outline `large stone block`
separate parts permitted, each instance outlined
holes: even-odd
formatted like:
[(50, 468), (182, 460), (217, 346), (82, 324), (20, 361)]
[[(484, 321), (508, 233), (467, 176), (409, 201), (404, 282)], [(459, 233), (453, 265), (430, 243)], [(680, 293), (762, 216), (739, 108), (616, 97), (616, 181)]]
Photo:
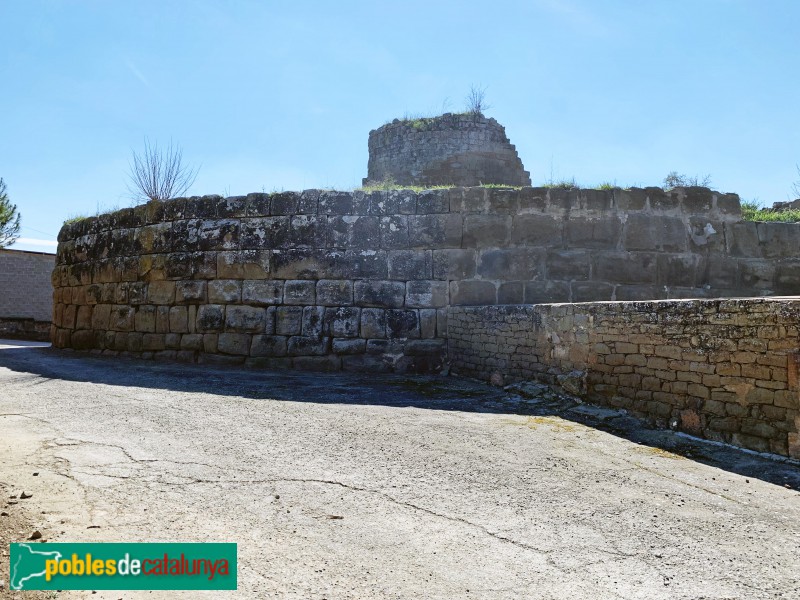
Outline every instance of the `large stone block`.
[(494, 282), (479, 280), (450, 281), (450, 301), (451, 305), (462, 306), (492, 304), (497, 304), (497, 289)]
[(110, 313), (109, 320), (109, 329), (114, 331), (127, 332), (134, 330), (135, 309), (133, 307), (120, 305), (113, 305)]
[(384, 309), (372, 308), (364, 308), (361, 312), (361, 325), (360, 329), (362, 338), (370, 338), (381, 339), (386, 337), (386, 313)]
[(500, 282), (497, 293), (497, 300), (498, 304), (520, 304), (524, 302), (524, 282), (518, 281), (514, 281), (510, 282)]
[(447, 213), (450, 209), (450, 199), (449, 190), (445, 189), (437, 189), (433, 190), (424, 190), (418, 193), (416, 201), (416, 214), (430, 214)]
[(761, 248), (762, 254), (765, 258), (794, 258), (800, 256), (800, 224), (792, 223), (762, 222), (757, 224), (758, 237)]
[(640, 253), (631, 252), (627, 253), (609, 253), (598, 256), (596, 260), (595, 279), (608, 282), (629, 283), (655, 283), (657, 271), (657, 255), (650, 253)]
[(528, 304), (556, 303), (569, 302), (571, 298), (570, 283), (562, 281), (533, 281), (524, 283), (524, 302)]
[(466, 248), (477, 247), (503, 247), (508, 245), (511, 234), (512, 217), (508, 215), (465, 215), (464, 220), (464, 226), (462, 246)]
[(280, 280), (247, 280), (242, 282), (242, 302), (251, 305), (275, 305), (282, 303), (284, 282)]
[(188, 314), (187, 307), (183, 306), (175, 306), (170, 308), (169, 315), (169, 330), (173, 333), (189, 333), (188, 322)]
[(366, 340), (355, 338), (336, 338), (332, 340), (332, 349), (333, 353), (341, 355), (351, 355), (362, 354), (365, 352), (366, 344)]
[(303, 308), (302, 327), (302, 335), (306, 337), (316, 337), (318, 338), (323, 335), (325, 308), (320, 306), (307, 306)]
[(325, 251), (317, 249), (287, 249), (272, 251), (272, 277), (279, 279), (317, 279), (329, 276), (327, 272), (331, 267), (331, 260)]
[(239, 303), (241, 300), (242, 286), (242, 282), (238, 280), (220, 280), (208, 281), (208, 298), (210, 303), (226, 304), (231, 303)]
[(359, 333), (360, 309), (355, 307), (325, 308), (325, 333), (338, 338), (344, 338), (357, 337)]
[(330, 340), (328, 337), (306, 336), (294, 336), (289, 338), (288, 343), (287, 352), (289, 356), (319, 356), (327, 354)]
[(98, 304), (93, 307), (91, 322), (91, 328), (95, 330), (104, 331), (109, 329), (109, 323), (112, 306), (109, 304)]
[(697, 275), (697, 271), (700, 260), (700, 256), (693, 254), (660, 254), (657, 258), (657, 283), (663, 286), (672, 287), (678, 286), (689, 287), (695, 286), (698, 279)]
[(225, 317), (225, 307), (221, 305), (210, 304), (199, 306), (196, 319), (196, 331), (203, 333), (208, 333), (222, 331), (224, 327)]
[(342, 216), (328, 217), (328, 246), (333, 248), (356, 249), (374, 249), (380, 247), (381, 241), (381, 234), (379, 224), (379, 218), (375, 216), (349, 216)]
[(316, 282), (312, 280), (291, 280), (285, 282), (284, 291), (284, 303), (294, 305), (309, 305), (315, 303), (315, 298)]
[(352, 193), (332, 191), (322, 191), (319, 196), (319, 215), (347, 215), (352, 214), (354, 205)]
[(381, 216), (379, 225), (380, 247), (386, 249), (405, 249), (409, 247), (409, 238), (408, 217), (404, 215)]
[(546, 259), (547, 271), (547, 278), (553, 280), (576, 281), (589, 280), (591, 272), (592, 255), (589, 251), (579, 250), (558, 250), (549, 252)]
[(565, 225), (565, 238), (567, 246), (574, 248), (617, 248), (622, 230), (622, 223), (616, 215), (608, 215), (600, 217), (590, 218), (579, 217), (569, 219)]
[(258, 217), (270, 215), (271, 199), (269, 193), (251, 193), (246, 196), (246, 215), (249, 217)]
[(226, 330), (259, 333), (264, 333), (266, 328), (266, 310), (262, 307), (242, 305), (243, 306), (226, 306)]
[(559, 247), (563, 244), (562, 235), (563, 221), (548, 215), (534, 214), (522, 214), (513, 216), (512, 233), (512, 242), (517, 245)]
[(410, 308), (439, 308), (447, 305), (448, 301), (448, 283), (445, 281), (415, 280), (417, 281), (408, 281), (406, 289), (406, 306)]
[(408, 281), (409, 280), (418, 280), (431, 279), (433, 272), (433, 255), (431, 250), (395, 250), (388, 252), (388, 275), (389, 279)]
[(336, 306), (349, 305), (353, 303), (353, 282), (348, 280), (319, 280), (316, 285), (316, 303), (322, 306)]
[(382, 281), (356, 281), (354, 285), (354, 301), (357, 306), (372, 307), (399, 308), (403, 306), (406, 288), (405, 283), (396, 281)]
[(542, 278), (544, 273), (544, 258), (543, 251), (530, 248), (507, 248), (499, 249), (485, 250), (481, 252), (478, 262), (477, 273), (485, 279), (504, 280), (532, 280)]
[(269, 264), (271, 255), (270, 251), (252, 250), (243, 250), (239, 251), (219, 252), (217, 256), (217, 277), (224, 279), (250, 279), (263, 278), (268, 275), (270, 268)]
[(300, 196), (295, 192), (279, 192), (271, 195), (271, 215), (292, 215), (297, 213)]
[(687, 241), (689, 236), (688, 228), (679, 217), (657, 216), (645, 214), (629, 214), (625, 225), (624, 238), (624, 245), (627, 250), (657, 250), (669, 252), (681, 252), (688, 249)]
[(291, 217), (288, 238), (288, 246), (298, 248), (325, 248), (328, 244), (328, 237), (329, 229), (326, 217), (315, 215), (296, 215)]
[(286, 216), (267, 217), (242, 219), (241, 224), (241, 248), (246, 249), (270, 249), (286, 247), (289, 243), (290, 217)]
[(385, 251), (363, 250), (348, 250), (346, 251), (327, 251), (321, 259), (321, 268), (319, 272), (324, 274), (316, 278), (343, 279), (386, 279), (388, 271), (387, 255)]
[(420, 338), (420, 333), (418, 312), (414, 310), (392, 309), (386, 310), (387, 336), (390, 338)]
[(572, 302), (585, 302), (608, 301), (612, 300), (612, 296), (614, 291), (614, 286), (600, 282), (573, 282), (571, 285)]
[(463, 225), (461, 214), (447, 213), (449, 214), (420, 215), (409, 216), (409, 243), (411, 248), (457, 248), (461, 246)]
[(155, 332), (156, 311), (156, 307), (152, 305), (139, 305), (134, 318), (135, 328), (136, 332), (144, 332), (151, 333)]
[(276, 307), (276, 319), (275, 330), (278, 335), (298, 335), (302, 332), (303, 311), (303, 307), (285, 306)]
[(444, 249), (433, 251), (433, 279), (454, 280), (468, 279), (475, 276), (477, 261), (477, 254), (476, 250), (470, 249)]
[(176, 282), (176, 294), (175, 299), (176, 303), (195, 304), (201, 304), (206, 302), (207, 292), (207, 282), (199, 280), (192, 280), (188, 281), (180, 281)]
[(218, 352), (225, 354), (245, 356), (249, 354), (252, 341), (252, 336), (245, 333), (233, 333), (228, 332), (224, 333), (220, 333), (218, 337), (217, 348)]
[(154, 281), (149, 284), (148, 289), (148, 302), (151, 304), (169, 305), (175, 302), (175, 297), (176, 283), (173, 281)]
[(286, 356), (287, 352), (287, 338), (283, 336), (263, 335), (253, 335), (250, 355), (256, 357), (279, 357)]

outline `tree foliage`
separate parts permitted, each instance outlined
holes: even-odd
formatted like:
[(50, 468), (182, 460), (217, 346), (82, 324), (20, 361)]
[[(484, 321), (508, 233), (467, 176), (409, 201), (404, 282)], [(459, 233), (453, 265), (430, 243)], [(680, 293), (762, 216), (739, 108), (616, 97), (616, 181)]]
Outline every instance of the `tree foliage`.
[(20, 215), (17, 211), (16, 205), (12, 204), (8, 197), (4, 180), (0, 177), (0, 248), (6, 247), (14, 243), (19, 236), (18, 235), (20, 228)]
[(676, 171), (671, 171), (665, 178), (663, 184), (663, 188), (668, 191), (677, 187), (694, 187), (692, 186), (709, 187), (711, 184), (711, 178), (709, 174), (702, 177), (696, 175), (694, 176), (689, 176), (682, 174), (680, 174)]
[(145, 138), (143, 154), (138, 154), (133, 150), (129, 173), (130, 182), (128, 188), (136, 200), (145, 200), (162, 201), (181, 196), (191, 187), (196, 178), (198, 169), (184, 165), (182, 158), (182, 149), (171, 142), (165, 149), (161, 149), (157, 144), (152, 144)]

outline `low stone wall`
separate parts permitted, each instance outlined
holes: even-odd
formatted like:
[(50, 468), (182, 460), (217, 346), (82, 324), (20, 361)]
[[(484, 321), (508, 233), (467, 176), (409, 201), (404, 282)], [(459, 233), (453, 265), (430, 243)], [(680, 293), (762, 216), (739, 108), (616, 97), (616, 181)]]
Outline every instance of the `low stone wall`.
[(0, 318), (15, 319), (31, 319), (41, 322), (51, 323), (53, 306), (52, 299), (51, 274), (56, 262), (56, 255), (47, 253), (7, 249), (0, 249)]
[(538, 380), (558, 384), (558, 376), (575, 370), (585, 372), (585, 398), (596, 404), (625, 409), (660, 426), (667, 426), (695, 435), (755, 450), (800, 458), (800, 385), (797, 373), (800, 362), (800, 298), (763, 299), (696, 300), (469, 307), (448, 308), (449, 353), (453, 373), (486, 379), (502, 377), (505, 381)]

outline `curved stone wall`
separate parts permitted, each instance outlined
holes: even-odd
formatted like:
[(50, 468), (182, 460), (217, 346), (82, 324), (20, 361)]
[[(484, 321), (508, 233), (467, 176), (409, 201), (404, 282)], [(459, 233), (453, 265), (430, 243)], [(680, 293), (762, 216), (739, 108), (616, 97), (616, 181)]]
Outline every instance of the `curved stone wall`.
[(394, 121), (370, 132), (368, 174), (363, 183), (390, 179), (399, 184), (420, 186), (437, 185), (474, 186), (485, 184), (499, 184), (515, 186), (530, 186), (531, 178), (506, 135), (505, 130), (496, 120), (472, 114), (447, 114), (438, 117)]
[(795, 294), (800, 290), (800, 225), (740, 222), (739, 197), (694, 187), (666, 193), (659, 189), (597, 190), (451, 188), (425, 191), (341, 192), (312, 190), (225, 198), (210, 196), (151, 203), (63, 226), (53, 278), (54, 292), (53, 344), (57, 347), (140, 354), (145, 356), (294, 368), (405, 371), (437, 371), (446, 354), (447, 306)]

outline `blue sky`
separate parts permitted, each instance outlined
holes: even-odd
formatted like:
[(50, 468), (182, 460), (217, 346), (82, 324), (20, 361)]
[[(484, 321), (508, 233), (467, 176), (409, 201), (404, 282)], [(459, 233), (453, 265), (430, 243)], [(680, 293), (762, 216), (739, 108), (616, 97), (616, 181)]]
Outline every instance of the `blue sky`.
[(394, 117), (461, 110), (471, 84), (485, 86), (491, 115), (504, 125), (535, 185), (549, 179), (575, 178), (579, 184), (659, 185), (668, 171), (711, 176), (712, 187), (767, 204), (788, 199), (800, 157), (800, 51), (797, 46), (800, 1), (792, 0), (589, 0), (348, 2), (210, 1), (76, 1), (0, 0), (3, 44), (0, 53), (0, 173), (23, 218), (21, 249), (50, 249), (64, 218), (132, 205), (126, 178), (132, 149), (140, 150), (145, 137), (163, 144), (172, 140), (183, 147), (185, 162), (201, 166), (192, 194), (228, 194), (321, 187), (353, 189), (366, 174), (368, 132)]

